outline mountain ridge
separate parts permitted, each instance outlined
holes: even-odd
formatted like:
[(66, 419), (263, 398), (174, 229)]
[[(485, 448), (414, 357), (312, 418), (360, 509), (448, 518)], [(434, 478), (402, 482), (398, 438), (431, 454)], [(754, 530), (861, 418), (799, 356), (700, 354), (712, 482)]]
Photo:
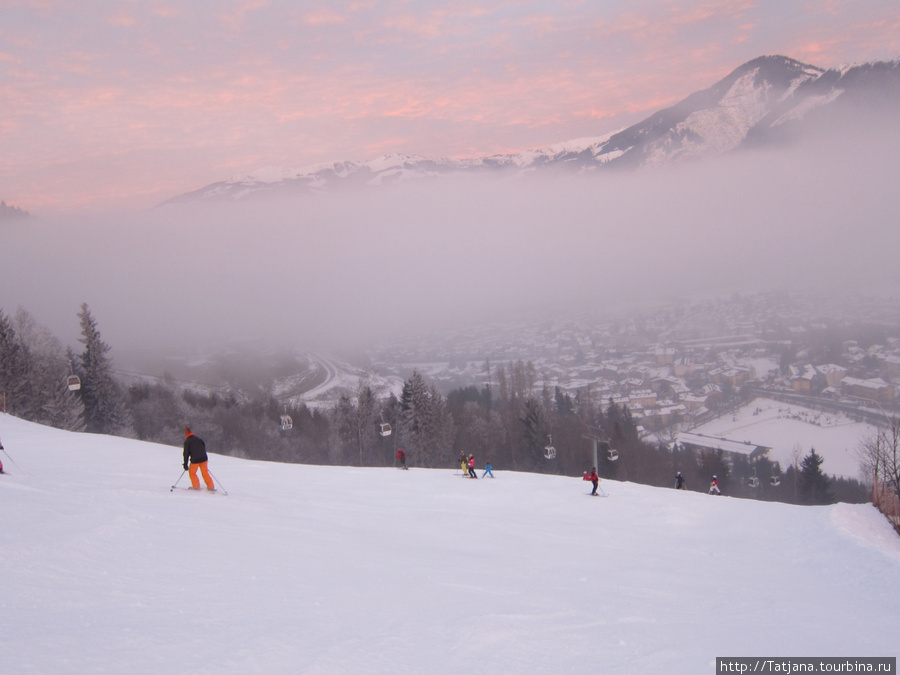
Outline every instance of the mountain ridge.
[(769, 55), (748, 61), (708, 88), (701, 90), (629, 127), (608, 134), (565, 141), (541, 148), (512, 153), (470, 158), (433, 158), (395, 153), (360, 162), (348, 161), (322, 163), (299, 169), (267, 167), (174, 197), (163, 204), (240, 200), (267, 195), (289, 196), (297, 194), (325, 192), (338, 188), (360, 186), (376, 187), (384, 184), (458, 174), (549, 171), (589, 172), (653, 168), (713, 157), (744, 148), (785, 144), (799, 137), (818, 120), (858, 113), (861, 109), (888, 109), (900, 101), (900, 60), (873, 62), (825, 69), (779, 55)]

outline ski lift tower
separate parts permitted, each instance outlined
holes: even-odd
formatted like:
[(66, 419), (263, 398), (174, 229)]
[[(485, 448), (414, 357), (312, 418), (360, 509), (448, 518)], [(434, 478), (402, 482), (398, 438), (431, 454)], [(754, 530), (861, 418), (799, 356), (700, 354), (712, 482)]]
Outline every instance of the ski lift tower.
[(583, 438), (591, 440), (593, 444), (593, 466), (599, 468), (599, 446), (604, 445), (607, 452), (607, 458), (611, 461), (616, 461), (618, 458), (618, 452), (612, 448), (608, 439), (604, 433), (599, 429), (589, 428), (588, 433), (584, 434)]

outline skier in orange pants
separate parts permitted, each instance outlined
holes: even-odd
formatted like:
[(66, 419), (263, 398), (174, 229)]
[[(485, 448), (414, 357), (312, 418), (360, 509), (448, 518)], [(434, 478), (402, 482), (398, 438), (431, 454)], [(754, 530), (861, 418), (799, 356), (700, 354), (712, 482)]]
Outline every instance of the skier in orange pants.
[(193, 434), (189, 426), (185, 426), (185, 437), (183, 457), (183, 467), (186, 471), (190, 470), (189, 476), (193, 489), (200, 489), (200, 484), (197, 474), (198, 468), (209, 491), (215, 490), (215, 486), (212, 478), (208, 470), (208, 456), (206, 450), (205, 443), (197, 436)]

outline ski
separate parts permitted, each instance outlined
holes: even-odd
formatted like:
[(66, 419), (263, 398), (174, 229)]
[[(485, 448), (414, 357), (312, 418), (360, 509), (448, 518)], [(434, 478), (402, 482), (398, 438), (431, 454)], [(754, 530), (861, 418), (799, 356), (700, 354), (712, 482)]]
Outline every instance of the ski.
[(219, 493), (223, 495), (229, 494), (223, 490), (215, 489), (210, 490), (206, 488), (202, 488), (184, 487), (174, 485), (170, 487), (170, 492), (177, 490), (196, 492)]

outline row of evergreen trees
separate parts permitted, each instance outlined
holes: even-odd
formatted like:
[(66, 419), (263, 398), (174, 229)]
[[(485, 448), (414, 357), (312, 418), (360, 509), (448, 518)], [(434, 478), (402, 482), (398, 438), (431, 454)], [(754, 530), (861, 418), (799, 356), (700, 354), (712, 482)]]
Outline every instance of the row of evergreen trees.
[[(26, 419), (59, 428), (130, 436), (131, 426), (122, 391), (112, 374), (112, 363), (108, 355), (110, 347), (102, 341), (97, 325), (87, 305), (83, 304), (77, 316), (81, 323), (83, 351), (77, 355), (70, 349), (64, 349), (59, 341), (45, 328), (37, 324), (25, 310), (19, 309), (12, 319), (0, 309), (0, 393), (3, 409)], [(73, 391), (67, 385), (67, 378), (72, 375), (79, 377), (80, 389)]]
[[(821, 470), (821, 457), (812, 449), (801, 465), (783, 470), (769, 459), (727, 461), (721, 452), (696, 453), (643, 442), (628, 407), (594, 400), (589, 387), (572, 396), (556, 388), (537, 387), (535, 365), (520, 361), (493, 368), (487, 363), (488, 386), (458, 388), (444, 396), (416, 370), (404, 383), (400, 396), (379, 397), (364, 378), (330, 410), (311, 409), (301, 403), (287, 406), (267, 391), (233, 391), (226, 395), (181, 387), (168, 377), (157, 383), (143, 382), (124, 389), (115, 379), (107, 346), (87, 305), (78, 312), (83, 350), (79, 355), (66, 349), (22, 309), (11, 320), (0, 310), (0, 393), (5, 392), (7, 410), (21, 417), (60, 428), (125, 436), (179, 446), (186, 423), (199, 432), (213, 452), (274, 461), (369, 466), (389, 466), (401, 446), (411, 466), (456, 468), (459, 453), (474, 454), (479, 465), (490, 462), (495, 468), (579, 476), (594, 463), (594, 443), (598, 442), (598, 471), (601, 476), (663, 487), (673, 487), (676, 470), (683, 473), (689, 489), (704, 491), (715, 474), (725, 495), (802, 503), (866, 500), (867, 492), (857, 481), (828, 479)], [(72, 393), (64, 385), (69, 374), (79, 375), (82, 389)], [(292, 428), (284, 431), (280, 421), (285, 413), (293, 419)], [(385, 422), (395, 431), (388, 436), (379, 433)], [(612, 460), (608, 450), (615, 449), (618, 459)]]

